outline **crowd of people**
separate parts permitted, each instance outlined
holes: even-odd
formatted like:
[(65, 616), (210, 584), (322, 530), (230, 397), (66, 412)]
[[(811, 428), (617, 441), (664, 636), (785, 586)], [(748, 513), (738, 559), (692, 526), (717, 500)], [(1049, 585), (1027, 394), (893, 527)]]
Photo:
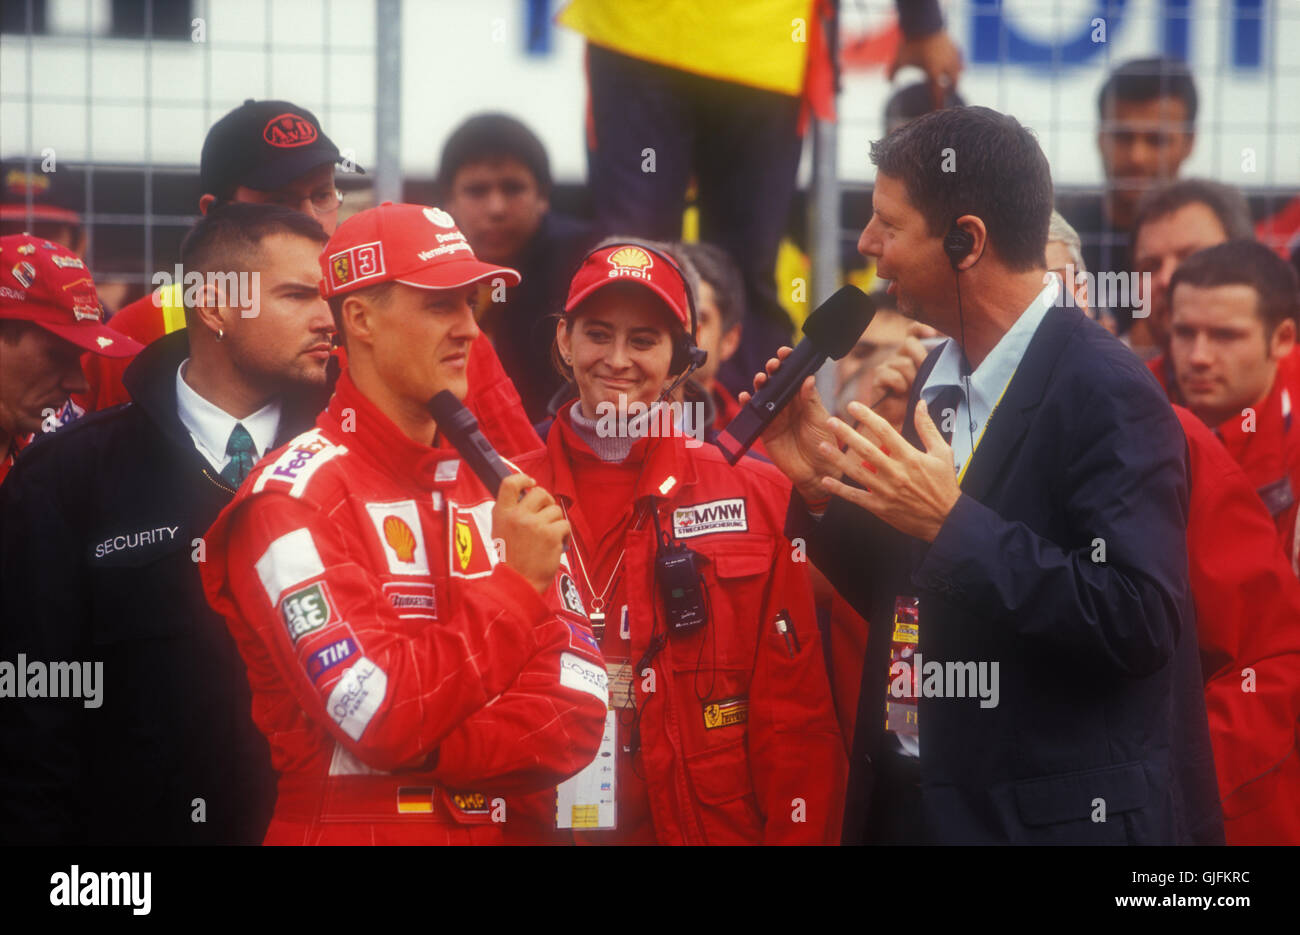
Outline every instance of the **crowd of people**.
[[(1150, 58), (1117, 67), (1100, 91), (1098, 142), (1109, 185), (1100, 203), (1055, 203), (1050, 167), (1032, 132), (1012, 117), (955, 98), (960, 59), (931, 3), (900, 3), (904, 62), (923, 66), (930, 82), (891, 101), (889, 133), (872, 147), (877, 176), (858, 248), (876, 281), (874, 320), (834, 370), (835, 398), (822, 401), (810, 377), (735, 465), (711, 441), (787, 360), (794, 329), (775, 299), (774, 262), (795, 180), (802, 118), (826, 102), (815, 61), (795, 82), (638, 54), (657, 37), (582, 2), (565, 14), (589, 39), (591, 220), (553, 210), (548, 153), (524, 122), (492, 112), (467, 118), (443, 144), (433, 205), (385, 203), (347, 214), (334, 175), (343, 157), (312, 112), (285, 101), (249, 100), (214, 123), (201, 150), (196, 221), (180, 248), (185, 277), (109, 314), (85, 263), (78, 217), (47, 202), (39, 174), (6, 168), (0, 273), (0, 839), (7, 843), (181, 844), (1300, 843), (1300, 460), (1297, 239), (1275, 218), (1254, 227), (1242, 192), (1218, 181), (1177, 178), (1195, 138), (1196, 84), (1181, 63)], [(440, 391), (459, 398), (515, 473), (489, 487), (430, 410)], [(685, 190), (698, 184), (702, 242), (681, 242)], [(1140, 285), (1120, 299), (1102, 287), (1130, 277)], [(660, 172), (639, 171), (646, 145), (657, 150)], [(959, 151), (958, 172), (940, 169), (947, 146)]]

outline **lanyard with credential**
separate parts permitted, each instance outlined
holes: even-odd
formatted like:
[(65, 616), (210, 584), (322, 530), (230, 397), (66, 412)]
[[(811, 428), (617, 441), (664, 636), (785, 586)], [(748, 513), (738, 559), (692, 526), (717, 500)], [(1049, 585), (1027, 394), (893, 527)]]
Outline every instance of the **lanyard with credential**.
[[(958, 474), (957, 480), (960, 487), (978, 448), (982, 441), (1015, 375), (1015, 371), (1013, 371), (992, 409), (981, 430), (980, 436), (976, 439), (975, 444)], [(966, 401), (968, 408), (968, 419), (971, 406), (969, 394)]]

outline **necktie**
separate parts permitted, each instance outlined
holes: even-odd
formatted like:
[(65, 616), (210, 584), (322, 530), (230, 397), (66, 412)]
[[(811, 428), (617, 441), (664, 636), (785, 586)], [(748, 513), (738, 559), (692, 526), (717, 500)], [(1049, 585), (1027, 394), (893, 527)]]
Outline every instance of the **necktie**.
[(252, 437), (242, 424), (237, 423), (230, 435), (225, 453), (231, 459), (220, 473), (221, 477), (232, 486), (237, 488), (249, 474), (254, 466), (256, 450)]
[(951, 446), (953, 433), (957, 420), (957, 408), (963, 398), (962, 387), (950, 386), (942, 389), (928, 407), (931, 418), (947, 443)]

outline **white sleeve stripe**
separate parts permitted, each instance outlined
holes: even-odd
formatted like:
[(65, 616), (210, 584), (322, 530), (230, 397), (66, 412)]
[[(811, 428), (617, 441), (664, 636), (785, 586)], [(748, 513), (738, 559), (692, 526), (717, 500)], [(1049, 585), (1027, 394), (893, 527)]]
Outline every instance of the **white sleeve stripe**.
[(301, 527), (274, 540), (254, 565), (272, 606), (278, 606), (281, 596), (289, 587), (324, 573), (324, 567), (309, 530)]

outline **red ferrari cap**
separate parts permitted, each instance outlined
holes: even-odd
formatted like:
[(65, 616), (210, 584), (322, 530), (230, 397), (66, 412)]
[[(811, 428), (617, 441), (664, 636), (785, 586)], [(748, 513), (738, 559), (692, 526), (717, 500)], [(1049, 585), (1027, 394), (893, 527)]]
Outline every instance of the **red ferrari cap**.
[(143, 346), (128, 337), (105, 326), (103, 322), (104, 313), (92, 278), (83, 261), (70, 250), (50, 241), (24, 233), (0, 237), (0, 318), (29, 321), (83, 349), (105, 357), (129, 357), (139, 352)]
[(321, 294), (327, 298), (368, 286), (389, 281), (426, 289), (447, 289), (460, 287), (498, 276), (506, 280), (507, 285), (516, 286), (522, 277), (513, 269), (479, 261), (450, 214), (440, 208), (386, 202), (350, 217), (339, 226), (326, 245), (320, 259), (322, 271)]
[(630, 282), (648, 288), (664, 301), (689, 333), (691, 328), (689, 302), (686, 283), (677, 267), (662, 255), (637, 244), (628, 242), (610, 245), (590, 254), (571, 280), (568, 296), (564, 308), (565, 314), (570, 314), (587, 298), (603, 287), (620, 282)]

